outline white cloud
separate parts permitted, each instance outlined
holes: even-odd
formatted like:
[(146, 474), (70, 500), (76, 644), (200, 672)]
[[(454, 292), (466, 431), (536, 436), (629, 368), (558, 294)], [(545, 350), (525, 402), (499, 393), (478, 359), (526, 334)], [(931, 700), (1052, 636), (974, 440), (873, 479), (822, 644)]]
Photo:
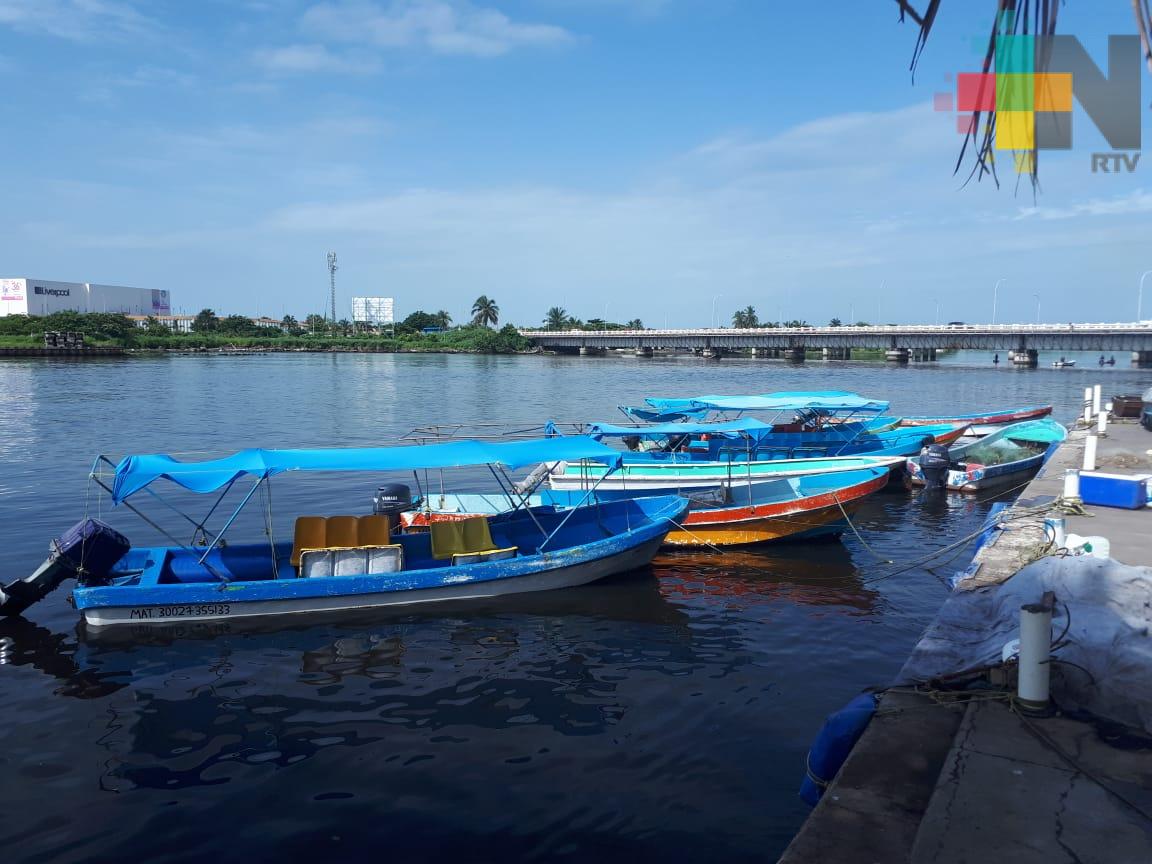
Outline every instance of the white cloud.
[(378, 67), (376, 61), (368, 59), (355, 60), (337, 55), (329, 50), (326, 46), (318, 44), (297, 44), (256, 52), (255, 59), (257, 65), (274, 74), (308, 73), (326, 71), (365, 73), (375, 71)]
[(154, 29), (155, 24), (128, 3), (111, 0), (0, 0), (0, 25), (7, 25), (21, 32), (45, 34), (75, 41), (91, 41), (104, 36), (124, 37), (138, 35)]
[(556, 45), (569, 41), (572, 37), (565, 29), (554, 25), (516, 22), (498, 10), (474, 5), (466, 0), (394, 0), (386, 4), (356, 0), (316, 4), (305, 12), (301, 24), (304, 31), (326, 40), (371, 45), (378, 48), (424, 47), (438, 54), (483, 57), (499, 56), (521, 47)]
[(1140, 188), (1131, 192), (1107, 198), (1095, 198), (1060, 207), (1044, 206), (1036, 206), (1021, 208), (1015, 218), (1019, 220), (1037, 219), (1042, 220), (1059, 220), (1070, 219), (1082, 216), (1110, 216), (1152, 212), (1152, 194)]

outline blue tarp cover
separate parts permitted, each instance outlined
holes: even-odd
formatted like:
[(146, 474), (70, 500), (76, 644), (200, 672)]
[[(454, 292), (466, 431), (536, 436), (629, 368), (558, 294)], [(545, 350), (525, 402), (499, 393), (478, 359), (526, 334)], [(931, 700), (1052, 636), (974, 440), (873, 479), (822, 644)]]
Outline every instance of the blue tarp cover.
[(718, 395), (702, 396), (683, 399), (667, 399), (649, 398), (645, 400), (651, 407), (665, 412), (689, 409), (732, 410), (764, 410), (787, 411), (813, 410), (871, 412), (879, 413), (888, 409), (889, 402), (869, 399), (854, 393), (842, 391), (796, 391), (744, 396), (726, 396)]
[(126, 456), (116, 468), (112, 497), (118, 504), (156, 480), (164, 477), (189, 490), (200, 493), (215, 492), (242, 476), (265, 477), (289, 471), (387, 471), (446, 468), (498, 464), (513, 469), (542, 462), (589, 460), (611, 465), (619, 463), (620, 453), (588, 437), (572, 436), (537, 440), (494, 443), (465, 440), (430, 445), (395, 447), (292, 450), (250, 449), (219, 459), (196, 462), (182, 462), (164, 454)]
[(760, 432), (772, 429), (772, 425), (754, 418), (745, 418), (737, 420), (715, 423), (698, 423), (678, 422), (657, 424), (645, 426), (618, 426), (605, 423), (594, 423), (589, 426), (587, 434), (597, 437), (621, 437), (631, 435), (646, 437), (692, 434), (706, 434), (729, 438), (737, 438), (744, 432)]

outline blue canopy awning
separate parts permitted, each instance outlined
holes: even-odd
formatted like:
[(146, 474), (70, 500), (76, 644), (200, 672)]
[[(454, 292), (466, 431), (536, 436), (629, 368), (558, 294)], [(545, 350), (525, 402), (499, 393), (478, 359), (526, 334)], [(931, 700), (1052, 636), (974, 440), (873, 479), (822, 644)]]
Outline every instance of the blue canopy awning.
[(719, 395), (703, 396), (681, 399), (667, 399), (649, 398), (645, 400), (651, 407), (662, 412), (674, 412), (690, 410), (739, 411), (792, 411), (865, 412), (880, 413), (888, 409), (889, 402), (869, 399), (854, 393), (842, 391), (794, 391), (744, 396), (723, 396)]
[(714, 423), (700, 423), (678, 422), (656, 424), (645, 426), (620, 426), (604, 423), (594, 423), (589, 426), (587, 434), (596, 437), (622, 437), (633, 435), (644, 437), (659, 437), (689, 434), (705, 434), (728, 438), (736, 438), (747, 432), (761, 432), (772, 429), (771, 425), (754, 418), (744, 418), (736, 420)]
[(206, 493), (217, 491), (243, 476), (262, 478), (289, 471), (389, 471), (450, 468), (484, 465), (500, 465), (512, 469), (543, 462), (590, 460), (608, 465), (619, 463), (620, 452), (583, 435), (535, 440), (493, 443), (469, 440), (427, 445), (394, 447), (290, 450), (248, 449), (220, 459), (184, 463), (164, 454), (126, 456), (117, 466), (112, 489), (112, 499), (117, 505), (159, 478), (165, 478), (193, 492)]

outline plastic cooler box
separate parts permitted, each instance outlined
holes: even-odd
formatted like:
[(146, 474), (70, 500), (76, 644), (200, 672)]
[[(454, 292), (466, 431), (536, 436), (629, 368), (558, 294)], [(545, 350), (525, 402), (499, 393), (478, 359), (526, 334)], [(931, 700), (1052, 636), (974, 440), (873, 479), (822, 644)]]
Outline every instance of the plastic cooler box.
[(1081, 471), (1080, 476), (1080, 496), (1085, 504), (1128, 509), (1139, 509), (1145, 507), (1149, 501), (1148, 482), (1152, 475), (1145, 474), (1135, 475), (1124, 475)]

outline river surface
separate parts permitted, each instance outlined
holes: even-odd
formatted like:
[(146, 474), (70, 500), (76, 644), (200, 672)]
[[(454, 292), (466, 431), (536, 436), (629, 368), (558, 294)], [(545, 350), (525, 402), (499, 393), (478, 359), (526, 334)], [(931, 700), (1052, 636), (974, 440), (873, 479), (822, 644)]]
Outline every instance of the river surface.
[[(730, 553), (665, 553), (647, 570), (601, 584), (470, 607), (298, 623), (272, 628), (109, 642), (84, 634), (63, 588), (20, 620), (1, 622), (0, 711), (0, 844), (6, 862), (336, 860), (447, 861), (764, 861), (779, 855), (808, 812), (796, 796), (808, 744), (825, 716), (867, 686), (888, 683), (947, 594), (941, 580), (968, 563), (967, 550), (934, 572), (918, 567), (886, 579), (893, 568), (879, 560), (908, 561), (976, 530), (993, 502), (956, 496), (930, 502), (903, 492), (875, 495), (855, 518), (862, 539)], [(0, 576), (23, 577), (44, 559), (49, 541), (85, 514), (107, 518), (141, 544), (156, 537), (128, 512), (112, 513), (86, 477), (96, 454), (217, 452), (248, 448), (387, 444), (416, 425), (455, 420), (619, 420), (615, 406), (654, 396), (844, 388), (891, 401), (894, 413), (939, 414), (1052, 402), (1061, 420), (1078, 413), (1084, 385), (1103, 381), (1106, 395), (1143, 391), (1152, 374), (1128, 369), (1019, 370), (992, 367), (985, 355), (956, 355), (939, 364), (898, 368), (860, 362), (788, 366), (777, 361), (412, 355), (262, 355), (89, 361), (0, 360)], [(286, 538), (299, 512), (368, 512), (376, 478), (315, 475), (274, 483), (274, 529)], [(464, 489), (484, 489), (482, 475), (463, 475)], [(161, 507), (148, 511), (174, 525)]]

